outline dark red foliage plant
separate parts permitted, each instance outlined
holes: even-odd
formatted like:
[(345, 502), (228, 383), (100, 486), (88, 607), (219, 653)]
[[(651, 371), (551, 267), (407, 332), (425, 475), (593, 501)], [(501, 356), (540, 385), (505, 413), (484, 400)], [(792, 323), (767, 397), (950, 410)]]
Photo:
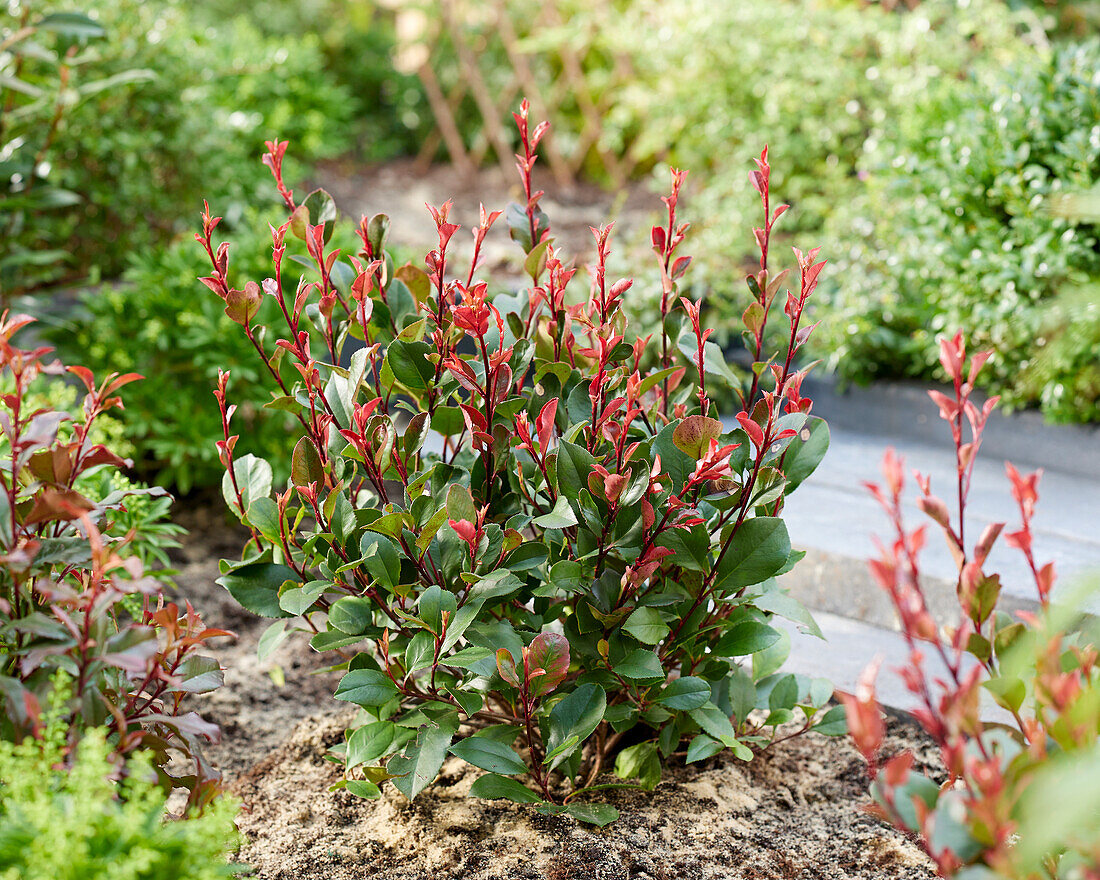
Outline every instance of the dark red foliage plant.
[[(290, 483), (274, 488), (269, 464), (239, 451), (226, 375), (215, 392), (226, 423), (221, 451), (226, 502), (252, 532), (241, 560), (223, 563), (223, 585), (248, 610), (276, 619), (263, 641), (266, 652), (292, 631), (304, 631), (344, 674), (335, 696), (362, 708), (341, 750), (348, 790), (373, 798), (387, 780), (411, 799), (432, 782), (449, 752), (488, 772), (473, 784), (473, 796), (507, 798), (603, 824), (616, 813), (588, 799), (608, 771), (647, 788), (656, 784), (666, 760), (699, 761), (728, 748), (745, 761), (774, 740), (776, 728), (842, 732), (843, 710), (828, 710), (829, 682), (782, 672), (790, 641), (775, 615), (816, 633), (811, 617), (775, 580), (798, 561), (781, 516), (786, 497), (815, 469), (829, 444), (826, 424), (811, 414), (793, 359), (809, 333), (801, 318), (824, 262), (797, 251), (797, 290), (780, 294), (787, 272), (772, 272), (768, 251), (773, 225), (786, 207), (771, 209), (766, 150), (751, 175), (766, 213), (745, 321), (755, 362), (750, 383), (737, 380), (701, 322), (699, 304), (679, 295), (691, 259), (679, 253), (688, 229), (677, 211), (683, 172), (674, 171), (665, 220), (651, 231), (662, 280), (660, 338), (631, 336), (622, 307), (633, 282), (607, 276), (612, 226), (593, 228), (597, 254), (586, 291), (578, 288), (577, 269), (558, 248), (531, 174), (548, 124), (530, 125), (526, 102), (516, 117), (521, 147), (517, 162), (525, 200), (501, 212), (482, 209), (469, 259), (457, 256), (450, 202), (429, 208), (439, 240), (422, 265), (395, 266), (386, 246), (387, 216), (362, 218), (356, 254), (325, 249), (337, 214), (329, 195), (317, 190), (298, 202), (281, 175), (286, 143), (271, 143), (266, 157), (289, 216), (273, 233), (273, 273), (236, 287), (230, 282), (228, 246), (213, 241), (218, 218), (205, 214), (199, 239), (213, 268), (205, 282), (251, 341), (274, 386), (267, 407), (292, 412), (298, 421)], [(500, 219), (523, 252), (524, 285), (491, 287), (481, 264), (483, 242)], [(763, 350), (764, 329), (780, 296), (788, 344), (774, 356)], [(287, 258), (313, 265), (314, 279), (287, 290), (282, 278)], [(283, 321), (277, 329), (254, 323), (263, 296), (275, 299)], [(718, 420), (715, 394), (739, 402), (731, 420)], [(289, 255), (294, 238), (304, 243), (305, 255)]]
[[(114, 521), (130, 497), (140, 493), (165, 494), (159, 489), (126, 489), (94, 502), (80, 493), (77, 480), (95, 468), (123, 468), (129, 463), (90, 439), (96, 419), (123, 404), (117, 392), (140, 376), (112, 374), (97, 384), (89, 370), (48, 360), (50, 348), (20, 349), (12, 339), (32, 318), (4, 313), (0, 320), (0, 680), (0, 736), (16, 740), (36, 734), (49, 693), (64, 679), (60, 692), (69, 692), (69, 728), (73, 746), (86, 726), (105, 725), (111, 729), (113, 747), (119, 757), (136, 749), (150, 750), (165, 786), (189, 788), (191, 803), (201, 805), (216, 791), (216, 774), (203, 757), (202, 745), (216, 738), (217, 728), (183, 705), (188, 695), (212, 690), (221, 684), (222, 672), (218, 662), (197, 652), (206, 640), (229, 633), (205, 627), (195, 610), (165, 600), (162, 582), (145, 575), (140, 560), (126, 552), (130, 534), (119, 534)], [(73, 376), (86, 390), (77, 415), (35, 405), (35, 385), (40, 376)], [(171, 757), (181, 754), (190, 761), (171, 763), (182, 771), (169, 770)]]
[[(885, 728), (875, 694), (876, 662), (865, 671), (855, 694), (843, 695), (853, 740), (867, 760), (873, 783), (874, 812), (917, 836), (941, 875), (980, 880), (999, 878), (1100, 878), (1100, 836), (1090, 804), (1095, 789), (1100, 711), (1095, 627), (1082, 629), (1079, 608), (1053, 606), (1054, 565), (1036, 561), (1032, 528), (1041, 473), (1021, 474), (1009, 463), (1005, 467), (1020, 519), (1016, 530), (1004, 532), (1005, 523), (988, 524), (976, 538), (969, 530), (967, 506), (974, 466), (985, 426), (997, 397), (978, 405), (971, 397), (978, 375), (990, 352), (967, 355), (962, 334), (941, 341), (940, 361), (953, 383), (953, 394), (930, 392), (951, 431), (956, 452), (951, 504), (933, 494), (930, 476), (916, 474), (919, 507), (943, 533), (957, 566), (958, 616), (945, 628), (932, 618), (921, 579), (920, 555), (926, 541), (925, 527), (906, 530), (901, 504), (905, 481), (903, 461), (890, 450), (883, 461), (884, 484), (868, 485), (889, 516), (894, 534), (870, 568), (893, 602), (909, 651), (909, 662), (900, 672), (917, 705), (913, 714), (939, 748), (947, 778), (940, 784), (916, 769), (911, 751), (883, 759)], [(1039, 610), (1011, 615), (997, 607), (1002, 588), (1000, 575), (986, 571), (990, 551), (1003, 533), (1005, 541), (1025, 557)]]

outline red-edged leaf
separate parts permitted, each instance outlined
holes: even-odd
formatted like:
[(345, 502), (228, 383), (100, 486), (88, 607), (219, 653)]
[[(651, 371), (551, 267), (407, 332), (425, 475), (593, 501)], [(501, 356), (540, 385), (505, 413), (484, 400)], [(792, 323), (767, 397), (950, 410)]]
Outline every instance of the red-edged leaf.
[(496, 662), (499, 675), (506, 683), (514, 687), (518, 688), (520, 684), (514, 659), (507, 648), (500, 648), (496, 653)]
[(528, 653), (528, 666), (533, 674), (537, 668), (540, 674), (536, 675), (532, 674), (529, 683), (529, 692), (534, 696), (550, 693), (561, 683), (567, 673), (569, 664), (569, 644), (565, 636), (555, 633), (540, 633), (531, 643)]

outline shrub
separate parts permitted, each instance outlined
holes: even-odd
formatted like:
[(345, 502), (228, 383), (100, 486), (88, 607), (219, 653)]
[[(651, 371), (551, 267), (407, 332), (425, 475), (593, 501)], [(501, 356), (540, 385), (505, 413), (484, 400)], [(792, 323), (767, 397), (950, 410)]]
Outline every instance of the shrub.
[[(107, 448), (90, 441), (99, 416), (122, 405), (115, 392), (140, 376), (111, 374), (98, 385), (86, 367), (67, 368), (86, 388), (79, 415), (67, 425), (67, 413), (29, 405), (30, 392), (40, 375), (61, 375), (66, 368), (44, 359), (50, 349), (23, 350), (14, 346), (12, 336), (32, 319), (4, 314), (0, 320), (0, 367), (11, 389), (0, 398), (5, 467), (0, 472), (0, 670), (0, 737), (17, 740), (34, 731), (40, 710), (58, 670), (72, 675), (73, 692), (65, 707), (74, 740), (85, 727), (108, 724), (113, 730), (112, 748), (121, 755), (139, 748), (152, 750), (164, 784), (189, 787), (193, 803), (203, 803), (212, 793), (216, 776), (203, 758), (202, 743), (215, 739), (217, 728), (182, 706), (187, 694), (211, 691), (222, 682), (218, 661), (196, 653), (206, 639), (228, 633), (204, 627), (197, 613), (166, 602), (157, 580), (145, 577), (141, 558), (125, 550), (133, 535), (111, 535), (126, 519), (128, 498), (163, 494), (163, 490), (123, 489), (95, 502), (80, 492), (81, 480), (94, 469), (110, 469), (128, 464)], [(184, 753), (194, 768), (168, 763), (170, 749)]]
[(6, 300), (24, 288), (56, 279), (63, 271), (61, 265), (68, 257), (57, 239), (41, 239), (34, 233), (38, 219), (80, 203), (80, 195), (57, 184), (59, 152), (55, 144), (68, 116), (79, 102), (149, 76), (149, 71), (119, 68), (112, 76), (97, 78), (90, 44), (105, 37), (105, 31), (95, 20), (71, 11), (44, 13), (27, 3), (9, 5), (10, 24), (0, 27), (0, 129), (0, 225), (6, 246), (0, 261), (0, 298)]
[(309, 159), (330, 155), (347, 146), (350, 102), (347, 92), (324, 75), (324, 63), (316, 39), (307, 35), (289, 39), (266, 39), (244, 20), (222, 21), (217, 29), (203, 27), (188, 6), (175, 0), (119, 0), (96, 8), (97, 20), (107, 34), (86, 64), (101, 79), (138, 68), (153, 76), (136, 86), (99, 92), (70, 110), (54, 135), (55, 184), (80, 195), (80, 203), (29, 219), (24, 235), (70, 252), (72, 264), (83, 273), (95, 267), (110, 277), (125, 269), (129, 256), (170, 238), (199, 204), (203, 190), (215, 180), (229, 220), (238, 220), (247, 205), (260, 205), (267, 194), (262, 170), (253, 161), (267, 131), (289, 131)]
[(1095, 120), (1100, 117), (1100, 41), (1056, 49), (1050, 57), (1032, 52), (993, 81), (975, 81), (915, 104), (897, 145), (885, 145), (868, 164), (868, 194), (837, 215), (834, 237), (843, 237), (843, 286), (830, 296), (830, 316), (819, 344), (843, 377), (860, 380), (886, 375), (941, 379), (934, 338), (947, 327), (976, 327), (973, 343), (997, 351), (981, 377), (985, 387), (1015, 406), (1039, 403), (1056, 420), (1084, 421), (1100, 417), (1100, 384), (1089, 364), (1095, 357), (1096, 316), (1089, 321), (1094, 331), (1061, 337), (1049, 327), (1051, 300), (1100, 275), (1095, 216), (1063, 216), (1057, 200), (1065, 194), (1091, 189), (1100, 179), (1100, 147)]
[[(873, 686), (877, 663), (868, 668), (855, 695), (844, 695), (852, 736), (869, 763), (877, 812), (899, 827), (916, 834), (943, 876), (978, 878), (1093, 877), (1100, 868), (1100, 844), (1088, 800), (1075, 800), (1067, 770), (1096, 767), (1100, 729), (1100, 678), (1095, 641), (1070, 630), (1071, 619), (1050, 606), (1055, 577), (1053, 563), (1039, 564), (1034, 555), (1032, 525), (1040, 473), (1022, 475), (1010, 464), (1005, 465), (1022, 523), (1004, 539), (1023, 554), (1033, 577), (1041, 613), (1020, 613), (1017, 620), (997, 607), (1002, 586), (1000, 576), (985, 572), (987, 558), (1005, 523), (989, 523), (975, 541), (965, 514), (971, 478), (985, 423), (997, 400), (993, 397), (980, 408), (969, 398), (989, 351), (967, 358), (961, 334), (941, 341), (941, 364), (953, 383), (954, 396), (931, 392), (951, 429), (959, 462), (950, 482), (958, 488), (949, 508), (959, 513), (953, 521), (947, 503), (932, 494), (929, 476), (917, 475), (920, 508), (942, 529), (958, 566), (959, 615), (950, 628), (941, 629), (929, 614), (920, 580), (919, 555), (925, 539), (923, 527), (907, 532), (902, 518), (903, 462), (890, 450), (883, 463), (885, 486), (869, 486), (889, 515), (896, 535), (870, 567), (895, 606), (911, 655), (902, 677), (920, 705), (913, 713), (940, 749), (948, 778), (940, 785), (914, 769), (914, 756), (909, 751), (882, 761), (883, 725)], [(987, 694), (1003, 712), (995, 722), (982, 712), (981, 701)], [(1061, 804), (1052, 815), (1037, 813), (1035, 808), (1051, 809), (1055, 783), (1061, 787)], [(932, 671), (924, 661), (928, 654), (943, 671)]]
[(122, 781), (115, 781), (119, 771), (112, 759), (107, 730), (91, 727), (73, 750), (68, 747), (64, 705), (40, 723), (40, 738), (29, 738), (17, 745), (0, 740), (0, 877), (29, 880), (207, 880), (235, 875), (225, 856), (236, 847), (235, 805), (222, 798), (200, 816), (165, 822), (165, 794), (150, 781), (152, 762), (148, 753), (136, 753), (129, 759)]
[[(357, 157), (374, 162), (402, 155), (415, 155), (430, 132), (433, 121), (425, 92), (416, 74), (396, 69), (394, 62), (397, 51), (397, 18), (408, 11), (374, 0), (267, 0), (244, 7), (232, 0), (201, 0), (194, 8), (215, 27), (242, 14), (263, 36), (285, 41), (306, 34), (315, 37), (322, 53), (324, 74), (345, 89), (349, 100), (351, 131), (356, 141)], [(433, 54), (436, 58), (443, 47), (437, 47)], [(298, 143), (292, 134), (283, 135)]]
[[(606, 276), (611, 226), (593, 230), (599, 251), (589, 295), (570, 305), (572, 269), (559, 254), (530, 176), (546, 123), (529, 130), (526, 101), (516, 116), (523, 150), (517, 157), (526, 199), (503, 213), (512, 238), (522, 246), (529, 287), (491, 297), (478, 269), (482, 242), (502, 213), (483, 211), (468, 265), (453, 254), (449, 203), (431, 209), (440, 243), (425, 259), (426, 272), (410, 264), (395, 269), (385, 249), (386, 216), (362, 219), (357, 258), (326, 247), (332, 204), (320, 190), (299, 204), (282, 180), (283, 143), (270, 144), (267, 159), (291, 217), (274, 232), (274, 276), (235, 289), (228, 282), (228, 247), (211, 241), (219, 218), (206, 216), (200, 239), (213, 269), (204, 280), (260, 354), (298, 426), (290, 482), (272, 498), (271, 466), (238, 450), (227, 373), (219, 381), (226, 502), (253, 533), (240, 562), (224, 562), (221, 583), (249, 611), (276, 619), (263, 638), (265, 650), (293, 630), (309, 632), (314, 649), (334, 653), (344, 674), (335, 696), (363, 708), (342, 750), (348, 790), (372, 798), (387, 778), (410, 799), (434, 780), (448, 751), (489, 772), (474, 783), (472, 795), (517, 800), (603, 824), (615, 815), (608, 807), (573, 801), (613, 766), (617, 776), (651, 788), (672, 754), (696, 762), (729, 747), (744, 760), (773, 741), (778, 724), (838, 733), (843, 710), (822, 711), (832, 692), (828, 682), (781, 672), (790, 638), (771, 621), (778, 614), (816, 632), (812, 618), (773, 579), (798, 561), (780, 516), (785, 497), (817, 466), (828, 444), (827, 426), (813, 415), (790, 361), (811, 330), (799, 322), (824, 263), (798, 251), (799, 285), (783, 297), (788, 343), (775, 359), (762, 354), (750, 387), (732, 386), (742, 410), (726, 425), (717, 419), (710, 394), (733, 378), (699, 321), (699, 304), (678, 296), (678, 284), (691, 259), (677, 254), (687, 228), (676, 216), (682, 173), (674, 174), (665, 223), (651, 234), (665, 281), (666, 330), (658, 340), (630, 338), (621, 308), (632, 282)], [(771, 207), (766, 152), (751, 176), (765, 208), (760, 269), (748, 279), (758, 301), (745, 313), (748, 332), (758, 338), (785, 277), (768, 263), (772, 227), (786, 206)], [(292, 236), (303, 237), (318, 278), (291, 292), (282, 270)], [(264, 299), (274, 299), (286, 325), (277, 340), (255, 323)], [(638, 368), (649, 349), (653, 368)]]
[[(187, 492), (194, 487), (216, 486), (222, 476), (215, 443), (222, 437), (218, 412), (210, 406), (210, 387), (216, 383), (219, 367), (233, 370), (239, 393), (256, 406), (242, 409), (240, 417), (252, 451), (271, 460), (283, 480), (289, 473), (289, 453), (283, 450), (288, 425), (273, 412), (263, 416), (258, 407), (266, 397), (262, 366), (254, 366), (254, 348), (234, 330), (218, 303), (198, 290), (194, 280), (204, 273), (203, 257), (190, 241), (135, 256), (122, 284), (86, 293), (73, 319), (44, 330), (63, 358), (79, 358), (95, 371), (135, 372), (161, 378), (159, 382), (139, 383), (128, 392), (126, 425), (136, 451), (138, 472), (148, 479)], [(241, 274), (258, 276), (270, 262), (271, 247), (267, 221), (279, 222), (274, 212), (249, 212), (244, 215), (235, 253)], [(352, 231), (342, 227), (336, 233), (338, 242), (352, 243)], [(268, 321), (279, 310), (271, 301), (259, 318)], [(166, 395), (164, 382), (170, 383), (171, 393)]]

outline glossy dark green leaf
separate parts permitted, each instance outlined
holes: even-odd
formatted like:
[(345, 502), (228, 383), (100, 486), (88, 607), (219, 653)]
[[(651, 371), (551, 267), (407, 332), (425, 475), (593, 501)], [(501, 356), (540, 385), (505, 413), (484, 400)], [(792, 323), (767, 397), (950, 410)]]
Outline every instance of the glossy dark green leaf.
[(683, 676), (672, 681), (664, 688), (656, 698), (656, 702), (669, 708), (679, 711), (688, 711), (699, 708), (709, 700), (711, 695), (711, 685), (701, 678), (690, 676)]
[(267, 562), (256, 562), (237, 567), (217, 580), (241, 606), (259, 616), (277, 618), (291, 616), (279, 604), (279, 590), (287, 582), (301, 583), (300, 578), (294, 570), (284, 565)]
[(398, 692), (396, 685), (382, 672), (374, 669), (356, 669), (346, 673), (341, 680), (335, 692), (336, 699), (353, 703), (365, 708), (381, 706), (390, 701)]
[(508, 775), (518, 775), (526, 772), (527, 767), (517, 753), (508, 745), (494, 741), (486, 737), (475, 737), (471, 736), (461, 740), (450, 747), (450, 752), (470, 764), (493, 773)]
[[(581, 744), (592, 733), (603, 718), (606, 707), (606, 694), (600, 686), (592, 683), (582, 685), (555, 704), (551, 711), (549, 722), (549, 734), (547, 742), (547, 754), (558, 752), (551, 763), (551, 770), (559, 764)], [(560, 747), (573, 737), (577, 740), (573, 747), (558, 751)]]
[(790, 542), (785, 523), (777, 517), (757, 517), (745, 521), (736, 532), (717, 568), (714, 588), (720, 593), (730, 591), (761, 583), (776, 574), (786, 562), (791, 550)]
[(407, 746), (403, 753), (392, 758), (387, 765), (387, 771), (396, 777), (391, 781), (411, 802), (425, 788), (435, 780), (446, 756), (455, 730), (449, 726), (439, 726), (429, 723), (420, 729), (415, 741)]
[(469, 794), (473, 797), (488, 799), (506, 799), (516, 803), (525, 804), (543, 803), (543, 798), (517, 780), (495, 774), (490, 773), (477, 778), (471, 786)]

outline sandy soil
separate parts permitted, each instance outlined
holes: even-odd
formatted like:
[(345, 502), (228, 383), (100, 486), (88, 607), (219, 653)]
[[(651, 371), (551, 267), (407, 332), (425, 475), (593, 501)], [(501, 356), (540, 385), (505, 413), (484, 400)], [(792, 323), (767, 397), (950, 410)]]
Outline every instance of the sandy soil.
[[(654, 792), (616, 791), (604, 798), (620, 810), (621, 819), (603, 831), (565, 817), (540, 817), (528, 806), (469, 800), (464, 795), (479, 772), (454, 758), (445, 763), (441, 779), (411, 804), (391, 787), (380, 801), (368, 802), (329, 788), (339, 777), (339, 767), (323, 759), (327, 749), (341, 740), (348, 711), (330, 697), (336, 681), (303, 641), (288, 641), (263, 665), (255, 658), (255, 644), (267, 623), (247, 616), (215, 584), (218, 554), (236, 556), (242, 542), (214, 508), (193, 510), (182, 519), (192, 533), (178, 557), (180, 591), (202, 609), (208, 622), (237, 630), (240, 640), (217, 646), (216, 653), (226, 669), (226, 686), (203, 700), (202, 712), (223, 727), (223, 740), (211, 754), (244, 804), (239, 823), (246, 842), (239, 856), (264, 880), (420, 880), (682, 880), (886, 880), (934, 877), (918, 846), (859, 810), (867, 798), (863, 762), (847, 741), (809, 735), (788, 742), (746, 764), (722, 756), (690, 767), (672, 768)], [(919, 762), (934, 767), (935, 753), (915, 726), (896, 719), (891, 726), (892, 746), (916, 748)]]

